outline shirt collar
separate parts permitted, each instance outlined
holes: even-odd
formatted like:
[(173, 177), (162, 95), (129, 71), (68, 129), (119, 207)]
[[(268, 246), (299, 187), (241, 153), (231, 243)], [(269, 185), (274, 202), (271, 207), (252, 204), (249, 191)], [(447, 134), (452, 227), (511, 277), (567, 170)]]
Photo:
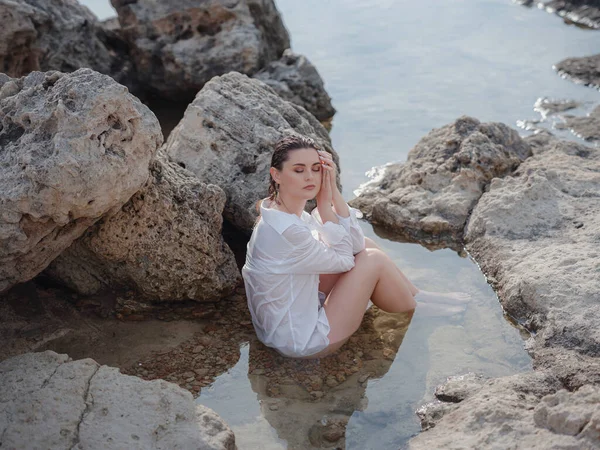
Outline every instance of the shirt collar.
[[(264, 199), (261, 203), (260, 208), (262, 219), (263, 220), (272, 227), (281, 235), (287, 228), (293, 224), (307, 225), (301, 218), (294, 214), (288, 213), (274, 209), (265, 207), (265, 204), (271, 205), (269, 199)], [(303, 215), (308, 213), (303, 212)]]

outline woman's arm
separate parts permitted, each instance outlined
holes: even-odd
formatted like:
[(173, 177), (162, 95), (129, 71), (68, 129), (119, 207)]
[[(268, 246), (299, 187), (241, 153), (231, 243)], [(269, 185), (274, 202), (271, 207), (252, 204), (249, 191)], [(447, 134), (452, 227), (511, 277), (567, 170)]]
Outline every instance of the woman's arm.
[(335, 213), (341, 217), (346, 218), (350, 217), (350, 212), (348, 206), (346, 202), (343, 198), (336, 184), (333, 191), (333, 209)]

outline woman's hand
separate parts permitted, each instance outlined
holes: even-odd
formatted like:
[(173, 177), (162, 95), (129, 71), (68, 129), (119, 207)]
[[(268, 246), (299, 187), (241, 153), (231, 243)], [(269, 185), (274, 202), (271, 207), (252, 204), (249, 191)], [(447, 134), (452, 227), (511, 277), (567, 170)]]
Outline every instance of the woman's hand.
[(321, 163), (321, 167), (323, 168), (323, 175), (328, 172), (329, 176), (330, 187), (332, 194), (338, 191), (337, 182), (337, 168), (335, 163), (331, 154), (323, 150), (319, 150), (318, 152)]
[(333, 191), (331, 188), (331, 180), (330, 169), (326, 169), (322, 159), (321, 162), (321, 184), (319, 192), (316, 197), (316, 201), (318, 206), (327, 206), (331, 207), (333, 200)]

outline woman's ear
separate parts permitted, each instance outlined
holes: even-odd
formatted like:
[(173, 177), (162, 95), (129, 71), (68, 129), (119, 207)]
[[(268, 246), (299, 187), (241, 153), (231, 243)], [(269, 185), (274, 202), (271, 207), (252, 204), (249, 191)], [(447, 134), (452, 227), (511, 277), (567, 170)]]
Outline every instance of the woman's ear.
[(271, 176), (275, 182), (279, 184), (280, 183), (278, 170), (276, 168), (272, 167), (271, 166), (270, 171)]

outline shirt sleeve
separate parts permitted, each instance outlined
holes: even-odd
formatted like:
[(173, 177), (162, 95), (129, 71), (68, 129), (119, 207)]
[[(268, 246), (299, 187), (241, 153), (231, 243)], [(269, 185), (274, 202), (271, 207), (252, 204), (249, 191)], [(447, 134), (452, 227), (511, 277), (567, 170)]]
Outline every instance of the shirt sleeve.
[(351, 237), (342, 225), (331, 222), (327, 222), (319, 231), (320, 240), (314, 236), (309, 228), (294, 224), (286, 229), (282, 235), (293, 247), (289, 255), (286, 259), (286, 266), (282, 268), (282, 273), (311, 274), (341, 273), (346, 272), (353, 268), (355, 264), (352, 248)]
[[(354, 255), (365, 249), (365, 239), (363, 231), (358, 221), (358, 217), (362, 217), (362, 213), (358, 210), (349, 206), (348, 206), (350, 213), (349, 217), (342, 217), (336, 213), (340, 226), (341, 224), (350, 236), (352, 244), (352, 252)], [(311, 213), (315, 221), (319, 227), (323, 227), (322, 220), (316, 207)]]

